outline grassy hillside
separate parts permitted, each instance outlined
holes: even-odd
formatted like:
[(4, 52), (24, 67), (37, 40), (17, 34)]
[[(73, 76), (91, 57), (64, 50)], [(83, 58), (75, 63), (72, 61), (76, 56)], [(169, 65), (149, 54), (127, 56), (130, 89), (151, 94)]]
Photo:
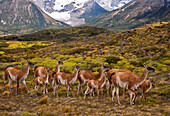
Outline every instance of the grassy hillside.
[[(9, 36), (1, 38), (0, 47), (0, 63), (2, 72), (0, 72), (0, 100), (1, 106), (0, 110), (2, 115), (14, 115), (23, 114), (25, 115), (30, 113), (36, 115), (40, 115), (44, 114), (49, 115), (82, 115), (109, 115), (113, 114), (118, 115), (158, 115), (170, 115), (169, 109), (170, 85), (169, 71), (170, 67), (170, 48), (169, 50), (170, 43), (169, 39), (170, 23), (155, 23), (141, 28), (131, 30), (118, 33), (113, 33), (109, 31), (98, 28), (86, 27), (79, 27), (62, 30), (47, 30), (27, 35), (17, 36)], [(60, 86), (59, 91), (60, 98), (56, 98), (53, 94), (49, 83), (49, 91), (47, 104), (38, 104), (38, 100), (45, 96), (41, 94), (40, 91), (33, 93), (26, 93), (25, 88), (21, 87), (19, 96), (15, 96), (16, 82), (13, 82), (13, 92), (9, 93), (6, 85), (6, 94), (3, 89), (3, 68), (8, 65), (18, 64), (18, 67), (23, 68), (25, 67), (26, 59), (30, 59), (37, 66), (46, 66), (54, 69), (56, 65), (56, 60), (49, 59), (51, 57), (60, 59), (65, 63), (61, 67), (61, 71), (72, 73), (74, 72), (74, 65), (79, 62), (80, 66), (80, 70), (88, 69), (96, 73), (98, 72), (100, 66), (104, 61), (110, 69), (117, 68), (129, 69), (137, 75), (141, 75), (144, 69), (143, 64), (146, 63), (156, 69), (156, 73), (149, 73), (148, 77), (153, 77), (154, 79), (156, 88), (151, 89), (147, 94), (147, 105), (144, 101), (140, 102), (140, 98), (138, 97), (136, 105), (131, 107), (129, 104), (129, 95), (124, 101), (121, 95), (120, 99), (123, 105), (117, 105), (117, 100), (111, 103), (111, 97), (106, 95), (106, 91), (104, 86), (104, 98), (100, 97), (98, 101), (96, 96), (93, 100), (83, 100), (83, 95), (77, 96), (74, 98), (66, 98), (66, 86)], [(32, 87), (33, 73), (33, 69), (31, 68), (29, 76), (26, 80), (31, 92), (33, 92)], [(74, 89), (75, 93), (77, 90), (78, 81), (75, 82)], [(8, 40), (12, 40), (12, 39), (21, 41), (5, 41)], [(119, 94), (122, 95), (122, 89)], [(19, 103), (20, 101), (20, 105), (16, 105)], [(37, 40), (39, 41), (32, 41)]]
[(39, 41), (37, 40), (44, 41), (49, 41), (64, 42), (69, 41), (76, 40), (80, 39), (79, 40), (85, 39), (83, 38), (93, 37), (97, 35), (105, 33), (106, 35), (107, 33), (109, 34), (113, 32), (100, 28), (93, 27), (87, 26), (84, 27), (77, 27), (65, 29), (50, 29), (37, 32), (29, 34), (21, 35), (16, 35), (16, 36), (14, 35), (10, 36), (0, 37), (0, 40), (8, 40), (25, 41)]

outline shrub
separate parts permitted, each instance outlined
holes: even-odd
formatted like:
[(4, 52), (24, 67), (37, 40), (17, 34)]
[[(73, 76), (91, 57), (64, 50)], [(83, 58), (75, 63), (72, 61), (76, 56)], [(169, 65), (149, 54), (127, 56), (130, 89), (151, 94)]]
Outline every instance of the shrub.
[(110, 64), (112, 63), (115, 64), (119, 61), (120, 61), (122, 60), (118, 57), (114, 56), (107, 56), (106, 59), (105, 63), (106, 62)]

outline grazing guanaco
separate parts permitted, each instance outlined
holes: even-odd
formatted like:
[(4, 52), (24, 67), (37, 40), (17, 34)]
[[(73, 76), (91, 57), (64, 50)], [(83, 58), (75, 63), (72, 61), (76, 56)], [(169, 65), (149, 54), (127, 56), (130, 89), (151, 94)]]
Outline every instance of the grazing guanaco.
[(106, 79), (106, 75), (102, 76), (102, 79), (100, 80), (89, 80), (87, 83), (87, 88), (84, 95), (84, 99), (86, 99), (86, 96), (89, 92), (90, 94), (91, 100), (92, 98), (92, 93), (94, 88), (98, 89), (98, 99), (99, 97), (99, 92), (104, 89), (101, 88), (105, 85)]
[(106, 63), (103, 63), (100, 68), (100, 70), (98, 74), (94, 74), (94, 73), (88, 70), (85, 70), (79, 71), (78, 77), (79, 83), (77, 93), (79, 96), (79, 89), (81, 88), (82, 95), (83, 93), (84, 95), (82, 87), (83, 82), (84, 84), (89, 80), (93, 80), (91, 79), (96, 80), (101, 80), (102, 78), (103, 72), (104, 74), (104, 69), (106, 69), (107, 68), (105, 64)]
[[(34, 77), (39, 77), (37, 76), (44, 77), (46, 76), (46, 70), (47, 68), (45, 67), (40, 67), (36, 66), (34, 69)], [(60, 65), (64, 65), (63, 64), (62, 60), (61, 62), (60, 59), (58, 59), (56, 65), (55, 71), (54, 71), (50, 68), (48, 68), (49, 70), (50, 71), (49, 78), (50, 80), (52, 77), (53, 73), (58, 72), (60, 72)]]
[[(63, 72), (61, 72), (54, 74), (53, 82), (52, 86), (53, 84), (54, 94), (56, 94), (57, 91), (57, 94), (57, 98), (58, 96), (58, 91), (59, 83), (63, 84), (64, 85), (68, 85), (67, 97), (69, 97), (69, 90), (71, 87), (73, 96), (74, 98), (73, 86), (72, 88), (71, 84), (75, 83), (76, 79), (77, 80), (79, 68), (80, 66), (79, 65), (75, 65), (75, 70), (73, 75)], [(56, 88), (57, 90), (56, 92)]]
[(27, 89), (28, 92), (29, 90), (26, 84), (25, 80), (27, 77), (29, 73), (30, 66), (33, 66), (34, 64), (28, 60), (27, 61), (27, 62), (25, 70), (19, 69), (21, 68), (13, 67), (6, 67), (4, 70), (4, 87), (6, 83), (9, 76), (9, 89), (11, 92), (11, 85), (12, 81), (17, 81), (17, 86), (16, 93), (18, 93), (19, 83), (20, 79), (21, 80)]
[[(118, 103), (119, 104), (120, 104), (119, 97), (119, 87), (123, 88), (127, 88), (128, 92), (129, 90), (130, 100), (130, 105), (132, 105), (136, 102), (135, 101), (137, 95), (135, 90), (133, 89), (137, 89), (138, 86), (144, 82), (147, 76), (149, 71), (150, 71), (154, 72), (155, 70), (155, 69), (149, 66), (144, 65), (145, 68), (142, 75), (139, 77), (137, 76), (133, 73), (129, 71), (121, 72), (115, 72), (111, 74), (112, 83), (114, 84), (114, 88), (112, 92), (112, 101), (114, 98), (115, 90), (116, 92)], [(132, 96), (134, 95), (134, 97)], [(133, 97), (133, 100), (132, 98)]]
[(150, 76), (149, 80), (145, 80), (141, 85), (140, 84), (138, 88), (142, 91), (141, 97), (141, 101), (143, 98), (143, 96), (146, 103), (146, 97), (145, 93), (147, 93), (150, 89), (155, 87), (154, 84), (154, 82), (152, 78)]
[(43, 90), (42, 90), (44, 94), (47, 93), (48, 93), (48, 87), (47, 86), (50, 72), (50, 71), (47, 67), (46, 72), (46, 76), (44, 77), (36, 77), (35, 80), (36, 86), (35, 84), (35, 89), (38, 89), (40, 83), (41, 84), (43, 85)]

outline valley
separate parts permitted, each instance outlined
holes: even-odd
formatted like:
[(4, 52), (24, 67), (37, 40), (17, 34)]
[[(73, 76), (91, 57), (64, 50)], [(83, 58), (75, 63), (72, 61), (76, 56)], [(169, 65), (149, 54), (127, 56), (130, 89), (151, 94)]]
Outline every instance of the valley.
[[(105, 29), (87, 26), (64, 29), (49, 29), (29, 34), (19, 35), (15, 35), (0, 37), (0, 104), (0, 115), (169, 115), (170, 103), (169, 105), (170, 89), (169, 67), (170, 61), (169, 40), (170, 22), (157, 22), (142, 27), (118, 33), (114, 33)], [(123, 90), (120, 91), (120, 101), (122, 105), (117, 105), (117, 99), (111, 100), (111, 96), (106, 94), (106, 84), (103, 89), (104, 97), (100, 96), (100, 98), (95, 97), (91, 101), (89, 95), (87, 96), (87, 100), (84, 100), (82, 94), (73, 98), (70, 92), (70, 98), (66, 97), (67, 86), (59, 86), (59, 99), (53, 93), (53, 89), (50, 83), (48, 85), (49, 94), (45, 95), (41, 94), (42, 86), (38, 91), (33, 89), (34, 68), (30, 68), (30, 72), (26, 80), (26, 82), (30, 90), (27, 94), (26, 88), (21, 84), (18, 95), (16, 95), (16, 82), (12, 81), (12, 90), (10, 93), (8, 84), (3, 88), (4, 78), (3, 79), (4, 71), (4, 67), (17, 64), (17, 67), (24, 69), (26, 63), (26, 59), (30, 59), (30, 61), (34, 63), (34, 66), (43, 66), (51, 68), (54, 70), (56, 66), (56, 59), (60, 59), (64, 64), (60, 66), (61, 71), (74, 74), (75, 64), (80, 64), (80, 70), (88, 69), (97, 74), (100, 66), (105, 62), (109, 69), (128, 69), (137, 75), (141, 75), (144, 69), (143, 64), (146, 63), (156, 69), (155, 73), (149, 73), (148, 77), (152, 77), (155, 82), (155, 88), (152, 88), (147, 94), (147, 102), (140, 102), (140, 92), (138, 93), (138, 97), (135, 105), (130, 106), (129, 103), (128, 91), (124, 100), (122, 94)], [(73, 86), (75, 95), (77, 91), (78, 79)], [(83, 86), (84, 92), (87, 86)], [(95, 92), (97, 96), (96, 90)]]

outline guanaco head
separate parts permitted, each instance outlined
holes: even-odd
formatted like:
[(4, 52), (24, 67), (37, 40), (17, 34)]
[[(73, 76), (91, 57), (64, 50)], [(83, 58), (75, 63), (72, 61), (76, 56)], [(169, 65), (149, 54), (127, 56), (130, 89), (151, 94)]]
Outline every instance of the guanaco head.
[(145, 63), (144, 65), (145, 69), (147, 69), (149, 71), (155, 72), (155, 69), (150, 66), (147, 66)]
[(63, 65), (63, 63), (60, 59), (56, 59), (57, 61), (58, 66), (59, 65)]
[(106, 71), (104, 74), (105, 78), (109, 78), (108, 74), (107, 73)]
[(27, 64), (30, 66), (34, 66), (35, 65), (31, 62), (29, 61), (31, 60), (27, 60)]
[(80, 68), (80, 64), (78, 65), (75, 64), (75, 67), (78, 72)]
[(107, 69), (108, 68), (104, 62), (102, 66), (104, 68), (102, 69)]

